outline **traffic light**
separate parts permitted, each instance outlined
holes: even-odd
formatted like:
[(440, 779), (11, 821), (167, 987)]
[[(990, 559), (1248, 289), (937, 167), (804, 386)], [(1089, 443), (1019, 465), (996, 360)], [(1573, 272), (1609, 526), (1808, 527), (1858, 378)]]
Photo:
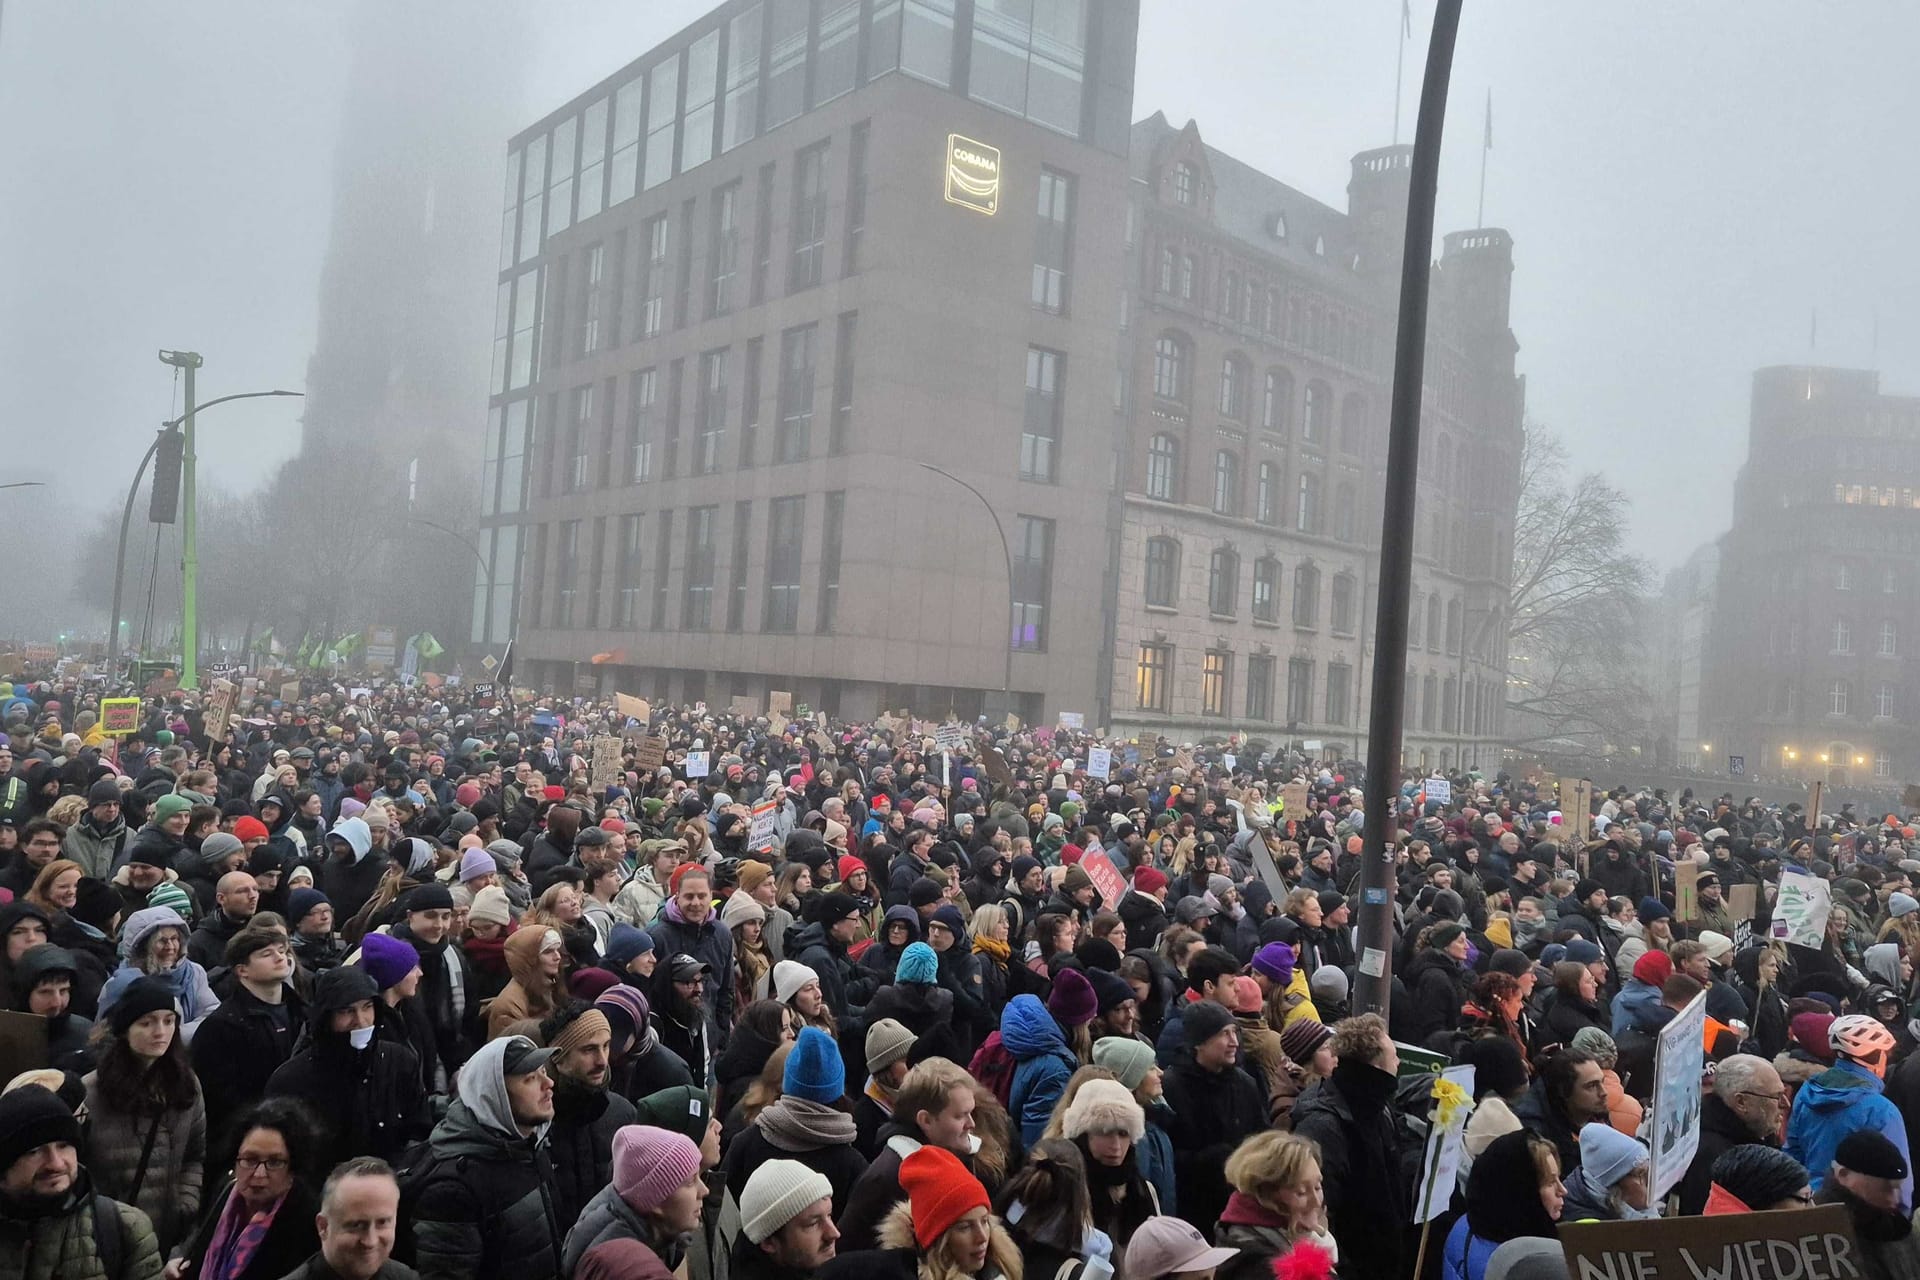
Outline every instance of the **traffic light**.
[(176, 430), (163, 430), (159, 434), (154, 460), (149, 512), (150, 522), (169, 524), (174, 523), (177, 517), (183, 458), (184, 435)]

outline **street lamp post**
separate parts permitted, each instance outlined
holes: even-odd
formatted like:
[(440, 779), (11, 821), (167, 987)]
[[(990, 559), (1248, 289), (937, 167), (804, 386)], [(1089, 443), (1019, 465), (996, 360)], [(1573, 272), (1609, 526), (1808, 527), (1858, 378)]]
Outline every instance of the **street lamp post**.
[(1011, 684), (1013, 645), (1013, 630), (1017, 613), (1014, 595), (1015, 591), (1013, 568), (1009, 544), (1002, 524), (992, 505), (977, 488), (950, 472), (934, 464), (920, 462), (920, 466), (961, 486), (974, 496), (987, 511), (999, 537), (1006, 569), (1008, 597), (1008, 619), (1006, 635), (1006, 649), (1001, 690), (1007, 703), (1006, 711), (1011, 712)]
[(159, 361), (185, 372), (181, 485), (182, 511), (182, 602), (181, 611), (182, 663), (179, 680), (180, 689), (197, 688), (197, 495), (195, 433), (195, 374), (204, 362), (198, 352), (160, 350)]

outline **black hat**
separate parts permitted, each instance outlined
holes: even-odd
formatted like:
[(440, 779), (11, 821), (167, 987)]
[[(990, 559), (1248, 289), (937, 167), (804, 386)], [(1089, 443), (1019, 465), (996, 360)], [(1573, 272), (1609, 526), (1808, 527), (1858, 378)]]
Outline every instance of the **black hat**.
[(929, 877), (922, 876), (915, 879), (910, 886), (908, 896), (908, 905), (916, 908), (931, 905), (942, 900), (945, 895), (940, 885)]
[(836, 891), (821, 895), (813, 901), (807, 915), (808, 921), (829, 929), (838, 922), (860, 912), (860, 904), (853, 896), (842, 891)]
[(112, 885), (105, 880), (83, 877), (77, 885), (76, 900), (69, 913), (74, 919), (104, 932), (109, 932), (109, 927), (115, 915), (123, 911), (124, 904)]
[(1131, 983), (1114, 972), (1098, 968), (1087, 968), (1084, 973), (1094, 989), (1098, 1011), (1103, 1014), (1136, 997)]
[(1522, 951), (1509, 948), (1503, 948), (1494, 952), (1489, 964), (1489, 971), (1506, 974), (1518, 978), (1532, 971), (1533, 963)]
[(1903, 1181), (1909, 1174), (1908, 1164), (1899, 1151), (1881, 1132), (1870, 1129), (1860, 1129), (1848, 1134), (1836, 1147), (1833, 1158), (1836, 1165), (1864, 1175), (1895, 1181)]
[(121, 801), (121, 791), (113, 777), (105, 777), (94, 783), (87, 792), (87, 802), (89, 807), (110, 803), (117, 804)]
[(0, 1170), (8, 1169), (18, 1159), (34, 1149), (49, 1143), (62, 1142), (78, 1147), (81, 1141), (80, 1125), (72, 1110), (52, 1092), (39, 1085), (26, 1085), (0, 1095)]
[(177, 1011), (174, 994), (170, 987), (156, 979), (141, 976), (122, 990), (107, 1015), (109, 1021), (116, 1035), (124, 1037), (135, 1022), (148, 1014), (163, 1011)]
[(453, 910), (454, 906), (450, 890), (447, 886), (436, 881), (418, 886), (405, 895), (404, 910), (409, 913), (426, 910), (438, 909)]
[(673, 980), (677, 982), (690, 982), (705, 975), (711, 971), (710, 965), (689, 954), (680, 953), (673, 956), (669, 962), (670, 973)]
[(1210, 1000), (1197, 1000), (1188, 1004), (1182, 1015), (1182, 1024), (1187, 1046), (1190, 1050), (1198, 1047), (1227, 1027), (1235, 1024), (1233, 1014), (1222, 1005)]
[(1574, 896), (1577, 901), (1584, 902), (1595, 892), (1604, 892), (1604, 887), (1599, 881), (1589, 878), (1579, 880), (1576, 885)]
[(510, 1038), (502, 1056), (502, 1076), (509, 1077), (529, 1074), (546, 1066), (551, 1058), (559, 1052), (552, 1048), (541, 1048), (526, 1036), (515, 1036)]
[(358, 965), (343, 965), (322, 973), (314, 985), (312, 1007), (316, 1014), (328, 1014), (349, 1008), (363, 1001), (376, 1001), (380, 990), (370, 974)]
[(162, 848), (157, 848), (147, 842), (137, 840), (130, 842), (127, 860), (129, 864), (150, 865), (164, 870), (170, 868), (170, 859), (168, 853)]

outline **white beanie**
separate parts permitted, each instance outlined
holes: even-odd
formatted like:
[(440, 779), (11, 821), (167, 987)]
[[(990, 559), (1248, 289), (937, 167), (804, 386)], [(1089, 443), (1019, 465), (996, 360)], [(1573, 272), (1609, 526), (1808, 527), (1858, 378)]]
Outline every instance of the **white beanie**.
[(790, 1002), (793, 996), (808, 984), (819, 982), (818, 974), (810, 967), (794, 961), (783, 960), (776, 964), (773, 971), (773, 982), (776, 999), (782, 1003)]
[(1089, 1134), (1123, 1132), (1136, 1141), (1144, 1135), (1144, 1111), (1130, 1091), (1117, 1080), (1092, 1079), (1086, 1082), (1077, 1090), (1062, 1122), (1066, 1138), (1074, 1139)]
[(822, 1199), (830, 1199), (833, 1193), (832, 1185), (824, 1175), (795, 1160), (771, 1159), (760, 1164), (749, 1177), (739, 1197), (742, 1230), (751, 1243), (758, 1245), (780, 1230), (811, 1205)]

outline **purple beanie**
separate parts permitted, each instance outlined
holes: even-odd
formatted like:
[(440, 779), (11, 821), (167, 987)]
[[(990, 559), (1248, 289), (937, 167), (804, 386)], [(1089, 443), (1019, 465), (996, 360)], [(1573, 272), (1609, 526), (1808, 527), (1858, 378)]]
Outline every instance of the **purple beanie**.
[(650, 1007), (645, 994), (638, 988), (622, 983), (607, 989), (595, 998), (594, 1006), (607, 1016), (613, 1034), (612, 1057), (621, 1058), (633, 1045), (648, 1026)]
[(700, 1170), (701, 1158), (699, 1147), (683, 1134), (645, 1125), (628, 1125), (616, 1131), (612, 1143), (612, 1183), (625, 1204), (643, 1215), (654, 1211)]
[(1255, 953), (1250, 966), (1255, 972), (1268, 978), (1278, 985), (1285, 986), (1291, 982), (1295, 971), (1295, 955), (1292, 947), (1284, 942), (1272, 942), (1263, 946)]
[(367, 972), (381, 991), (386, 991), (404, 980), (420, 963), (418, 952), (410, 942), (375, 932), (366, 935), (361, 944), (360, 967)]
[(1047, 1009), (1062, 1026), (1070, 1028), (1090, 1023), (1099, 1011), (1096, 993), (1086, 976), (1076, 969), (1065, 968), (1055, 978), (1046, 1005)]
[(496, 874), (499, 868), (492, 855), (479, 848), (469, 848), (463, 853), (458, 872), (458, 878), (462, 885), (486, 875)]

